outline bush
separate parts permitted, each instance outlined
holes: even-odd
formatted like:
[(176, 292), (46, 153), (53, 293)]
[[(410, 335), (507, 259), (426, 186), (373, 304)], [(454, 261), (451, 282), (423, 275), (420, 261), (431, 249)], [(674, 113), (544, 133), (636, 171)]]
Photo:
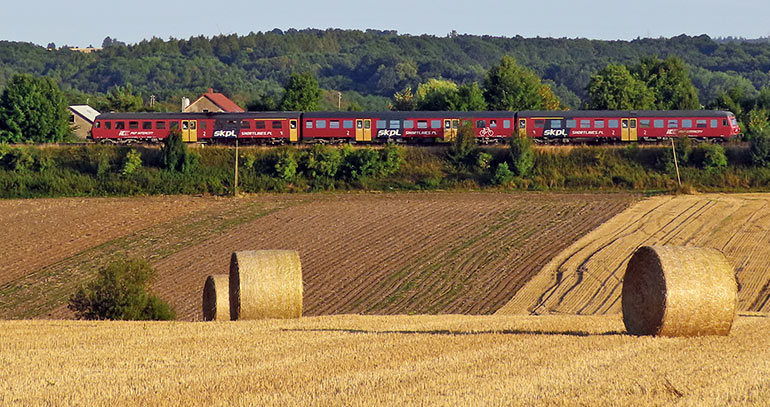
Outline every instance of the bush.
[(274, 167), (277, 177), (285, 181), (290, 182), (295, 179), (298, 167), (298, 163), (293, 150), (282, 148), (276, 152), (276, 161)]
[(712, 171), (722, 170), (727, 167), (727, 160), (724, 149), (722, 146), (716, 144), (704, 143), (693, 149), (692, 156), (693, 161), (700, 167), (707, 170)]
[(180, 130), (172, 130), (164, 142), (161, 160), (163, 168), (168, 170), (189, 173), (197, 167), (200, 160), (200, 155), (188, 152), (187, 146), (183, 142)]
[(121, 174), (125, 176), (133, 174), (137, 169), (141, 168), (142, 164), (141, 154), (132, 148), (131, 150), (127, 152), (122, 169)]
[(691, 139), (688, 137), (678, 137), (675, 142), (675, 147), (676, 157), (680, 165), (684, 165), (688, 163), (690, 158), (691, 153), (693, 149)]
[(77, 319), (98, 320), (171, 320), (175, 318), (175, 314), (168, 304), (158, 297), (149, 292), (150, 284), (156, 272), (145, 260), (130, 259), (117, 261), (100, 270), (96, 279), (79, 288), (69, 299), (68, 308), (73, 311)]
[(751, 140), (750, 151), (752, 162), (756, 165), (764, 167), (770, 167), (770, 126), (766, 126), (754, 134)]
[(449, 160), (456, 166), (461, 167), (466, 167), (473, 164), (478, 148), (475, 132), (474, 132), (472, 123), (468, 121), (469, 122), (463, 122), (459, 130), (448, 151)]
[(515, 136), (511, 137), (510, 145), (510, 149), (514, 172), (517, 176), (526, 177), (530, 172), (534, 166), (534, 152), (532, 146), (532, 141), (528, 136)]
[(504, 185), (509, 183), (514, 180), (515, 176), (514, 172), (509, 169), (508, 163), (504, 162), (499, 163), (492, 179), (492, 182), (497, 185)]
[(336, 175), (342, 163), (342, 156), (338, 149), (324, 146), (319, 144), (314, 144), (307, 152), (304, 157), (303, 164), (303, 170), (306, 176), (312, 179), (333, 179)]

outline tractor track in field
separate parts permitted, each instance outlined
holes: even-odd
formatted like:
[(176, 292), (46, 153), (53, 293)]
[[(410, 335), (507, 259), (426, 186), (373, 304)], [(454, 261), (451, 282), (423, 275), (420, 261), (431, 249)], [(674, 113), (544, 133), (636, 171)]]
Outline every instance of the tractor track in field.
[(642, 201), (622, 212), (557, 256), (522, 288), (512, 300), (497, 312), (503, 314), (530, 313), (603, 314), (620, 312), (620, 293), (626, 265), (636, 248), (646, 245), (682, 245), (711, 247), (721, 250), (735, 270), (739, 287), (739, 311), (770, 312), (770, 272), (767, 268), (770, 256), (766, 249), (770, 243), (770, 194), (705, 194), (673, 197), (657, 197)]

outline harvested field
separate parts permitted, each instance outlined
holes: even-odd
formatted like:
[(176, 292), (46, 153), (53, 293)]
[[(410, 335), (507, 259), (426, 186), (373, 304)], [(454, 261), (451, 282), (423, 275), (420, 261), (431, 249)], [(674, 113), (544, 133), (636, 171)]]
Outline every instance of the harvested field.
[(96, 406), (151, 405), (155, 406), (306, 405), (343, 406), (507, 405), (664, 406), (766, 406), (770, 395), (770, 318), (739, 317), (729, 337), (672, 338), (636, 337), (624, 334), (620, 316), (441, 316), (332, 316), (284, 320), (195, 323), (170, 322), (0, 321), (0, 406)]
[(620, 294), (626, 266), (632, 254), (638, 247), (646, 245), (667, 245), (711, 247), (721, 251), (736, 272), (738, 283), (738, 311), (770, 312), (770, 194), (705, 194), (682, 196), (660, 196), (641, 201), (613, 218), (572, 245), (557, 256), (546, 266), (507, 304), (499, 310), (498, 314), (518, 314), (522, 313), (541, 314), (553, 313), (580, 314), (608, 314), (621, 312)]
[[(201, 208), (123, 235), (6, 279), (0, 287), (0, 314), (1, 318), (69, 317), (64, 303), (75, 287), (115, 256), (137, 256), (149, 259), (160, 272), (155, 291), (174, 306), (180, 319), (201, 319), (201, 288), (207, 276), (227, 272), (232, 251), (262, 249), (298, 249), (302, 262), (305, 291), (303, 315), (345, 313), (390, 314), (401, 313), (491, 313), (501, 306), (558, 252), (635, 201), (637, 196), (622, 194), (460, 193), (331, 194), (257, 195), (236, 199), (182, 198), (205, 201)], [(34, 206), (35, 200), (20, 201)], [(66, 239), (66, 232), (61, 232), (60, 239)]]

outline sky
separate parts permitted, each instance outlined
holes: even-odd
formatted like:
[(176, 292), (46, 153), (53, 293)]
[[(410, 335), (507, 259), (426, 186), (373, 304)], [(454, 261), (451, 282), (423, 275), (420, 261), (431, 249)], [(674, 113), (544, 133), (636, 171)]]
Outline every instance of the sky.
[(262, 1), (232, 0), (217, 1), (205, 0), (170, 1), (164, 0), (125, 0), (117, 2), (88, 0), (5, 1), (0, 11), (0, 40), (30, 42), (45, 46), (52, 41), (58, 46), (100, 46), (106, 36), (131, 44), (150, 38), (187, 38), (200, 35), (240, 34), (278, 29), (327, 28), (396, 30), (401, 34), (445, 36), (453, 30), (460, 34), (503, 36), (584, 38), (610, 40), (621, 40), (707, 34), (712, 37), (735, 37), (754, 38), (770, 36), (770, 1), (766, 0), (667, 0), (616, 1), (612, 0), (539, 0), (494, 2), (486, 0), (435, 0), (431, 1), (403, 0)]

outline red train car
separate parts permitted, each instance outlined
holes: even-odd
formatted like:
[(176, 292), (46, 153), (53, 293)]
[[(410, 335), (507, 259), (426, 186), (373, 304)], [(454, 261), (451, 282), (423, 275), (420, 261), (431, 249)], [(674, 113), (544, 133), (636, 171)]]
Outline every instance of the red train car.
[(517, 115), (517, 133), (545, 141), (559, 141), (566, 142), (572, 140), (613, 141), (635, 141), (639, 140), (650, 141), (673, 137), (687, 137), (705, 140), (727, 140), (740, 134), (740, 128), (735, 117), (731, 112), (702, 110), (703, 111), (520, 111)]
[(515, 126), (515, 112), (443, 112), (410, 111), (406, 112), (316, 112), (304, 113), (302, 119), (302, 141), (330, 141), (385, 142), (389, 141), (406, 142), (432, 142), (451, 141), (456, 135), (462, 122), (470, 122), (475, 133), (480, 142), (491, 142), (500, 141), (511, 136)]
[(184, 142), (219, 142), (231, 140), (257, 141), (271, 143), (298, 142), (300, 138), (299, 128), (300, 112), (255, 112), (233, 113), (210, 113), (108, 113), (97, 116), (91, 131), (91, 138), (95, 141), (105, 141), (124, 142), (133, 141), (156, 142), (165, 139), (172, 130), (180, 131)]

